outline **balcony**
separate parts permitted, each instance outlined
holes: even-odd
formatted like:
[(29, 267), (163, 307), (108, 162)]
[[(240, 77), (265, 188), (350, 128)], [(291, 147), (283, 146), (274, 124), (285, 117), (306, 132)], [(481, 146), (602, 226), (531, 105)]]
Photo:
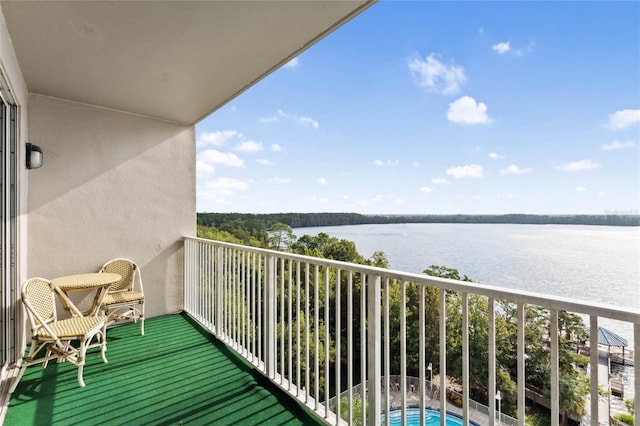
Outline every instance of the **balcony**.
[[(627, 386), (635, 392), (635, 407), (640, 406), (640, 311), (445, 279), (186, 237), (184, 249), (184, 314), (150, 318), (145, 337), (138, 336), (138, 327), (126, 325), (109, 330), (109, 364), (102, 364), (98, 356), (90, 357), (85, 372), (86, 388), (78, 388), (72, 366), (56, 363), (43, 370), (31, 366), (12, 398), (5, 424), (17, 424), (18, 419), (46, 419), (63, 423), (185, 423), (248, 424), (259, 421), (273, 423), (382, 424), (383, 414), (399, 410), (402, 423), (406, 423), (408, 409), (412, 406), (423, 420), (432, 412), (457, 412), (464, 423), (496, 424), (509, 422), (501, 411), (500, 398), (490, 398), (483, 409), (470, 397), (470, 298), (478, 297), (488, 302), (486, 395), (498, 395), (496, 343), (496, 320), (506, 302), (514, 306), (515, 315), (510, 320), (517, 331), (515, 393), (517, 409), (512, 423), (524, 424), (526, 396), (530, 391), (526, 385), (527, 340), (525, 330), (525, 306), (535, 305), (548, 312), (549, 389), (542, 390), (547, 397), (553, 424), (558, 424), (562, 414), (560, 386), (563, 376), (558, 357), (562, 330), (558, 322), (564, 311), (580, 314), (594, 331), (601, 317), (633, 324), (635, 381)], [(449, 294), (460, 294), (461, 389), (455, 404), (446, 397), (450, 387), (445, 374), (431, 375), (447, 370), (447, 333), (451, 333)], [(608, 383), (590, 379), (586, 419), (593, 425), (608, 423), (607, 407), (599, 396), (599, 386), (606, 388)], [(587, 373), (591, 378), (598, 378), (598, 351), (591, 351)], [(398, 309), (400, 321), (398, 336), (392, 331), (390, 309)], [(413, 379), (407, 371), (410, 357), (423, 367)], [(436, 342), (438, 358), (428, 360), (427, 342)], [(439, 332), (437, 336), (426, 335), (429, 321), (436, 321)], [(437, 296), (437, 306), (426, 306), (427, 293)], [(418, 335), (408, 335), (411, 320), (418, 323)], [(597, 333), (591, 334), (590, 347), (597, 347)], [(341, 393), (340, 404), (331, 399)], [(390, 294), (400, 294), (392, 303)]]
[(4, 425), (47, 424), (253, 424), (321, 424), (312, 415), (290, 400), (247, 364), (184, 313), (147, 319), (146, 336), (139, 336), (139, 326), (131, 324), (109, 329), (108, 364), (103, 364), (98, 352), (88, 355), (85, 371), (86, 388), (79, 388), (76, 379), (76, 367), (68, 363), (51, 364), (44, 370), (37, 366), (29, 367), (12, 397)]

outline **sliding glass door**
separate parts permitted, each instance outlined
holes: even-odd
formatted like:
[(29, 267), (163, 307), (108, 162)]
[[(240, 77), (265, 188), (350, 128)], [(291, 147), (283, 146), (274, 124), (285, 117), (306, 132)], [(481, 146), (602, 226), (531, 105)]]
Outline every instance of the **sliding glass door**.
[(10, 93), (6, 90), (6, 86), (0, 77), (0, 151), (1, 156), (0, 167), (1, 180), (0, 185), (0, 213), (1, 217), (0, 238), (0, 301), (2, 309), (0, 313), (0, 367), (5, 367), (18, 358), (18, 314), (17, 253), (17, 145), (16, 107), (11, 100)]

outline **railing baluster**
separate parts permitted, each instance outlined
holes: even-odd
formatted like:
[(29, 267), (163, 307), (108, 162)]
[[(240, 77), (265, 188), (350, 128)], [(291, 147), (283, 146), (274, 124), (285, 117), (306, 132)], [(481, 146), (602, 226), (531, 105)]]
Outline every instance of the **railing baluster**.
[(634, 414), (635, 418), (634, 423), (636, 425), (640, 425), (640, 366), (640, 319), (634, 323), (634, 364), (635, 368), (634, 379)]
[(384, 368), (385, 375), (384, 380), (384, 395), (385, 405), (384, 409), (385, 413), (385, 425), (390, 426), (390, 374), (391, 376), (390, 367), (391, 362), (390, 358), (391, 350), (390, 345), (391, 341), (390, 330), (390, 312), (389, 293), (390, 281), (387, 277), (384, 284), (384, 299), (383, 303), (384, 307)]
[(280, 301), (279, 305), (280, 315), (280, 351), (279, 366), (278, 371), (280, 371), (280, 384), (282, 384), (285, 376), (285, 368), (286, 364), (285, 359), (285, 310), (286, 312), (285, 303), (285, 293), (284, 291), (285, 287), (284, 283), (285, 279), (285, 259), (281, 257), (280, 262), (280, 268), (279, 272), (280, 280)]
[(518, 423), (521, 426), (525, 426), (526, 386), (526, 381), (525, 370), (526, 366), (525, 339), (525, 327), (526, 323), (525, 312), (525, 303), (517, 303), (517, 349), (518, 353), (517, 358), (517, 401)]
[(463, 419), (464, 424), (469, 424), (469, 360), (470, 362), (469, 353), (469, 323), (468, 300), (468, 293), (464, 292), (462, 294), (462, 375), (463, 399), (462, 403)]
[[(440, 413), (446, 413), (446, 396), (447, 388), (446, 377), (447, 373), (446, 366), (446, 289), (440, 289), (440, 319), (439, 323), (440, 329), (440, 367), (439, 371), (440, 377)], [(440, 416), (440, 426), (446, 426), (446, 420), (445, 416)]]
[[(336, 403), (337, 410), (335, 410), (336, 414), (336, 424), (339, 424), (339, 420), (341, 415), (340, 408), (341, 378), (340, 379), (341, 369), (340, 370), (341, 362), (341, 296), (341, 288), (340, 284), (341, 278), (341, 270), (337, 269), (336, 273), (335, 294), (336, 301), (335, 312), (335, 342), (336, 354), (335, 358), (336, 360), (335, 384), (337, 405)], [(327, 394), (327, 401), (329, 398)]]
[[(426, 322), (425, 317), (426, 313), (425, 300), (425, 285), (419, 285), (419, 364), (419, 378), (420, 382), (419, 386), (420, 402), (419, 400), (420, 414), (420, 425), (425, 425), (426, 411), (425, 412), (426, 389), (426, 370), (425, 335)], [(387, 334), (385, 334), (385, 339), (389, 338)]]
[(247, 253), (242, 251), (241, 264), (241, 295), (240, 299), (241, 319), (241, 328), (240, 332), (241, 336), (242, 353), (246, 356), (248, 356), (248, 345), (246, 329), (247, 323), (246, 319), (247, 313), (247, 304), (246, 306), (247, 298), (247, 283), (248, 279), (247, 262)]
[(288, 318), (288, 351), (288, 369), (287, 373), (288, 385), (288, 389), (291, 389), (292, 384), (294, 375), (293, 374), (293, 366), (292, 361), (293, 355), (292, 332), (292, 298), (292, 272), (293, 266), (292, 261), (293, 260), (289, 259), (288, 264), (288, 291), (287, 296)]
[[(373, 275), (367, 282), (367, 346), (367, 380), (368, 396), (367, 425), (372, 426), (379, 426), (381, 422), (380, 418), (381, 404), (379, 385), (381, 381), (381, 357), (379, 348), (381, 343), (381, 277), (377, 275)], [(365, 406), (363, 398), (363, 407)]]
[(301, 346), (301, 333), (300, 329), (301, 315), (300, 294), (301, 280), (301, 264), (299, 260), (296, 263), (296, 340), (296, 385), (297, 389), (296, 396), (300, 397), (301, 393)]
[[(266, 279), (263, 278), (263, 269), (266, 277), (266, 255), (261, 255), (258, 259), (258, 263), (257, 276), (258, 280), (257, 287), (257, 302), (258, 308), (256, 313), (258, 324), (257, 331), (258, 329), (258, 337), (257, 341), (258, 345), (258, 359), (263, 361), (263, 341), (264, 337), (263, 322), (263, 305), (262, 300), (266, 299), (265, 292), (266, 284)], [(263, 364), (263, 369), (266, 370), (266, 363)]]
[(495, 397), (496, 393), (496, 342), (495, 317), (495, 299), (489, 296), (488, 301), (488, 396), (489, 418), (489, 425), (492, 426), (495, 424), (496, 412), (496, 401)]
[(554, 426), (558, 426), (559, 422), (559, 359), (558, 336), (558, 310), (553, 308), (550, 312), (550, 349), (551, 353), (550, 368), (551, 368), (550, 375), (551, 414), (551, 424)]
[(401, 401), (401, 423), (405, 426), (407, 423), (407, 411), (406, 390), (407, 386), (406, 379), (406, 367), (407, 369), (406, 360), (406, 330), (407, 326), (406, 321), (406, 281), (402, 280), (400, 284), (401, 297), (400, 310), (400, 319), (401, 323), (400, 330), (400, 373)]
[(314, 289), (314, 338), (315, 342), (314, 359), (314, 409), (318, 409), (319, 405), (319, 378), (320, 374), (319, 367), (319, 317), (319, 265), (315, 264)]
[(367, 310), (367, 301), (366, 297), (368, 285), (368, 275), (361, 273), (360, 304), (360, 334), (361, 348), (360, 346), (361, 367), (360, 382), (361, 386), (360, 391), (361, 413), (361, 425), (367, 424), (367, 396), (366, 391), (367, 385), (367, 368), (368, 352), (366, 322), (367, 318), (366, 314)]
[(352, 390), (353, 386), (353, 311), (353, 272), (349, 271), (348, 277), (347, 308), (347, 316), (348, 320), (347, 325), (347, 341), (348, 339), (347, 348), (347, 363), (348, 377), (347, 381), (348, 391), (348, 424), (352, 424), (353, 420), (353, 394)]
[(310, 303), (309, 299), (310, 293), (310, 264), (306, 262), (305, 267), (305, 402), (309, 404), (309, 396), (311, 395), (310, 384), (310, 373), (311, 369), (310, 354), (310, 325), (311, 321), (310, 314)]
[(265, 258), (265, 309), (265, 342), (266, 346), (265, 351), (265, 361), (266, 371), (269, 378), (275, 379), (276, 375), (276, 353), (277, 337), (276, 320), (277, 308), (276, 303), (277, 299), (276, 290), (276, 260), (274, 255), (268, 254)]
[(324, 337), (325, 359), (324, 370), (325, 384), (324, 388), (325, 406), (325, 418), (328, 418), (329, 412), (329, 399), (330, 371), (329, 366), (330, 362), (329, 358), (330, 344), (330, 323), (329, 319), (330, 317), (329, 313), (330, 305), (329, 306), (330, 280), (331, 270), (328, 266), (325, 270), (325, 289), (324, 318), (324, 324), (325, 328)]
[(257, 347), (256, 343), (257, 335), (256, 308), (256, 260), (258, 256), (257, 254), (253, 253), (251, 259), (252, 263), (251, 272), (251, 299), (252, 303), (251, 312), (251, 343), (252, 359), (252, 363), (256, 364), (257, 362), (256, 356), (257, 352)]
[[(598, 394), (599, 361), (598, 326), (598, 316), (590, 315), (590, 348), (596, 348), (590, 350), (590, 387), (591, 395)], [(598, 426), (599, 422), (599, 398), (591, 398), (590, 407), (591, 405), (591, 426)]]

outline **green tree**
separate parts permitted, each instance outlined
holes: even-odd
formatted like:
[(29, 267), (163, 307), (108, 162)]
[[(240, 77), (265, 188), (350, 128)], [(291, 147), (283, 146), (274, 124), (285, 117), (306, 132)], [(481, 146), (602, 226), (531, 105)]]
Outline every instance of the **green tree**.
[(210, 227), (201, 225), (197, 225), (197, 237), (220, 241), (233, 243), (238, 244), (242, 244), (242, 241), (227, 231), (222, 231), (213, 227)]
[(283, 223), (276, 223), (271, 226), (268, 232), (268, 236), (269, 248), (274, 250), (283, 251), (289, 251), (292, 244), (295, 242), (296, 238), (291, 228), (287, 225)]

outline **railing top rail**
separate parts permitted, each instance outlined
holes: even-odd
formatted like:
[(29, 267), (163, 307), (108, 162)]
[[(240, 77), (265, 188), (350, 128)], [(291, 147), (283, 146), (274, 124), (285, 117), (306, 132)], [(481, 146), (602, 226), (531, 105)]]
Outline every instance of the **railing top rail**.
[(271, 250), (212, 240), (188, 236), (184, 236), (185, 240), (191, 240), (214, 246), (226, 247), (256, 253), (312, 264), (387, 278), (394, 280), (404, 281), (444, 289), (496, 298), (533, 305), (538, 305), (550, 308), (591, 315), (640, 324), (640, 308), (616, 306), (608, 304), (553, 295), (548, 295), (478, 283), (460, 281), (421, 274), (405, 272), (314, 257)]

